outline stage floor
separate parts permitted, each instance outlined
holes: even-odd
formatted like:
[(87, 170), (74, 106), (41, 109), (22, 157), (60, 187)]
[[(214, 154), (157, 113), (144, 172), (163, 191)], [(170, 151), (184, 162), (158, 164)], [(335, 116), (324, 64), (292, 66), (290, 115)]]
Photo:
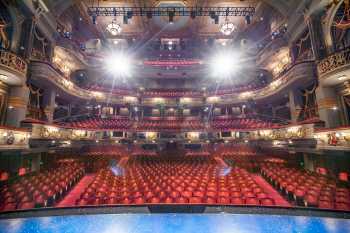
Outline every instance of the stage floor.
[(350, 232), (350, 221), (346, 219), (310, 217), (267, 215), (229, 214), (223, 214), (115, 214), (81, 215), (57, 216), (28, 218), (10, 219), (0, 219), (0, 233), (37, 233), (41, 232), (50, 233), (116, 233), (172, 233), (176, 232), (211, 233), (248, 233), (252, 232), (257, 233), (303, 232), (316, 233), (324, 232), (341, 233)]

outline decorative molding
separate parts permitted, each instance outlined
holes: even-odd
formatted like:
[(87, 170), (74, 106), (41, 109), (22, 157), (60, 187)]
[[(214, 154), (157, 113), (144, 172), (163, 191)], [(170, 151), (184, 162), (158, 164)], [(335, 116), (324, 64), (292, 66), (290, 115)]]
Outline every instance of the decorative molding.
[(320, 61), (317, 66), (318, 71), (320, 79), (324, 79), (328, 74), (334, 72), (347, 66), (350, 65), (350, 48), (344, 50), (333, 54)]
[(0, 51), (0, 68), (5, 68), (5, 69), (16, 73), (25, 78), (27, 73), (27, 65), (26, 61), (21, 58), (15, 54), (7, 51), (1, 50)]
[(11, 97), (11, 95), (8, 99), (8, 105), (13, 107), (16, 108), (26, 108), (27, 106), (27, 101), (24, 99), (20, 97)]
[(337, 100), (334, 98), (322, 98), (324, 99), (317, 100), (318, 106), (318, 108), (319, 110), (324, 109), (331, 109), (335, 107), (337, 107), (338, 103), (337, 105)]

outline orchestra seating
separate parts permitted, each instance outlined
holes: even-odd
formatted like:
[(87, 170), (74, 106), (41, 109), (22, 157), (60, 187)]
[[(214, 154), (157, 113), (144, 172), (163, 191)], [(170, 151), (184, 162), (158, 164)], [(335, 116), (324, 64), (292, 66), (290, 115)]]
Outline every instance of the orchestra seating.
[(77, 201), (77, 205), (125, 204), (187, 204), (209, 204), (232, 205), (275, 205), (275, 201), (258, 185), (247, 171), (237, 167), (230, 170), (224, 175), (222, 173), (228, 169), (218, 166), (214, 159), (210, 159), (206, 157), (175, 158), (151, 157), (141, 157), (129, 161), (124, 171), (123, 176), (115, 176), (111, 170), (105, 169), (100, 170), (93, 181), (85, 190)]
[(278, 191), (286, 196), (290, 200), (301, 206), (312, 207), (317, 207), (326, 209), (345, 210), (350, 210), (350, 191), (348, 187), (339, 186), (337, 180), (331, 178), (314, 172), (294, 168), (290, 168), (280, 164), (273, 164), (269, 163), (261, 167), (261, 173)]
[(271, 123), (272, 122), (267, 122), (257, 119), (249, 118), (239, 119), (235, 119), (231, 118), (233, 119), (214, 119), (211, 123), (212, 128), (218, 130), (228, 130), (249, 129), (261, 129), (274, 128), (279, 126), (279, 124)]
[(78, 163), (71, 163), (73, 164), (58, 167), (57, 169), (49, 170), (35, 175), (22, 177), (14, 182), (2, 186), (0, 194), (0, 210), (5, 211), (9, 211), (19, 209), (27, 209), (37, 207), (42, 207), (51, 206), (59, 199), (66, 195), (75, 183), (77, 183), (83, 176), (85, 172), (83, 167), (84, 166)]

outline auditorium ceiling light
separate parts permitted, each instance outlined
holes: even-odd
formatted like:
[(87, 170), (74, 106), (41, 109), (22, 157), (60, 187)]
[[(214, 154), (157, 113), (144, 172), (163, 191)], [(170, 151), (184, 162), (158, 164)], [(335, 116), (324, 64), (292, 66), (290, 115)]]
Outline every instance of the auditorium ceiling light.
[(114, 54), (110, 56), (106, 59), (106, 67), (109, 72), (114, 75), (123, 76), (129, 76), (131, 72), (131, 61), (129, 57), (125, 54), (121, 53), (119, 54)]
[(122, 29), (122, 27), (114, 20), (109, 24), (107, 25), (106, 30), (113, 36), (115, 36), (121, 33)]
[(233, 52), (229, 52), (223, 51), (224, 52), (220, 52), (213, 56), (210, 62), (210, 66), (213, 74), (213, 76), (217, 76), (226, 77), (230, 76), (235, 72), (237, 72), (238, 68), (238, 54)]
[(220, 28), (221, 33), (224, 35), (228, 36), (232, 34), (237, 28), (236, 25), (235, 25), (231, 22), (225, 22)]

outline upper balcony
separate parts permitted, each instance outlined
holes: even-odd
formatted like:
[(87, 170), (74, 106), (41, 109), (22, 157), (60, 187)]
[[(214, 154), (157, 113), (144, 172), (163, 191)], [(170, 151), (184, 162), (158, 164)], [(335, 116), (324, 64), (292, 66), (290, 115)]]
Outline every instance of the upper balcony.
[(301, 85), (305, 85), (311, 81), (314, 76), (315, 70), (314, 61), (306, 61), (297, 63), (282, 72), (281, 72), (280, 76), (266, 86), (261, 88), (250, 91), (226, 93), (225, 95), (211, 95), (207, 97), (206, 102), (209, 104), (232, 104), (237, 103), (244, 102), (250, 99), (256, 100), (270, 98), (275, 97), (283, 93), (284, 89), (289, 86)]
[(25, 60), (13, 53), (8, 51), (0, 50), (0, 80), (5, 83), (9, 85), (13, 85), (15, 86), (24, 84), (26, 80), (27, 70), (27, 64)]
[(62, 92), (62, 95), (69, 95), (69, 96), (87, 100), (95, 99), (99, 102), (108, 102), (116, 104), (138, 104), (138, 97), (121, 95), (116, 95), (112, 93), (108, 93), (99, 91), (94, 91), (88, 90), (81, 88), (71, 81), (66, 78), (60, 71), (56, 69), (50, 64), (45, 62), (39, 61), (32, 61), (30, 65), (31, 76), (31, 80), (41, 87), (49, 88), (53, 86), (59, 88), (59, 92)]
[(346, 77), (350, 75), (349, 69), (350, 67), (350, 48), (346, 48), (346, 49), (336, 52), (330, 55), (319, 62), (317, 66), (319, 78), (319, 81), (323, 84), (327, 86), (333, 86), (341, 83), (345, 80), (344, 79), (340, 77)]

